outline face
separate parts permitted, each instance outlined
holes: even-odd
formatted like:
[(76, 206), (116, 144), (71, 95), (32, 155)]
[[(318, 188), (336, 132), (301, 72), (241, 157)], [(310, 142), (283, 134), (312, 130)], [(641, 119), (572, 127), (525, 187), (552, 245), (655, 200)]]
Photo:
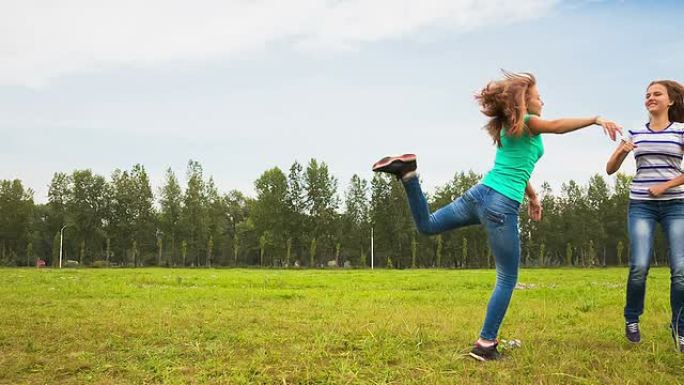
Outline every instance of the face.
[(667, 89), (664, 85), (660, 84), (652, 84), (647, 90), (645, 97), (645, 106), (648, 111), (651, 115), (658, 114), (667, 113), (668, 109), (673, 103), (670, 99), (668, 94)]
[(544, 104), (539, 94), (538, 90), (536, 86), (533, 86), (527, 90), (527, 109), (528, 113), (536, 115), (541, 116), (542, 108)]

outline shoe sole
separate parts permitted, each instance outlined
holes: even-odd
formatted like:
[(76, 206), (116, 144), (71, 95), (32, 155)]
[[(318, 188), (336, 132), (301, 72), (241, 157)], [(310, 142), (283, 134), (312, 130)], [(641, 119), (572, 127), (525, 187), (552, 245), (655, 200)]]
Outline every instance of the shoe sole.
[(387, 166), (394, 162), (399, 162), (406, 163), (411, 162), (416, 160), (416, 154), (404, 154), (404, 155), (393, 157), (387, 157), (377, 162), (373, 165), (372, 170), (375, 171)]
[(471, 357), (481, 362), (486, 362), (487, 360), (487, 359), (471, 352), (467, 354)]

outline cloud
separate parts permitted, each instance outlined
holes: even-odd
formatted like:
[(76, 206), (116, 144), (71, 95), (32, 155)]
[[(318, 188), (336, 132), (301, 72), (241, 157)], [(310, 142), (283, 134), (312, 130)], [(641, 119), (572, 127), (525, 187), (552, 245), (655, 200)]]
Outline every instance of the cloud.
[(168, 62), (195, 62), (230, 59), (276, 44), (286, 44), (301, 50), (338, 50), (353, 49), (361, 44), (402, 38), (421, 31), (437, 29), (459, 32), (482, 26), (533, 19), (545, 15), (559, 0), (386, 0), (194, 0), (134, 0), (23, 0), (3, 3), (0, 7), (0, 85), (41, 86), (51, 79), (67, 74), (94, 71), (121, 66), (148, 68)]

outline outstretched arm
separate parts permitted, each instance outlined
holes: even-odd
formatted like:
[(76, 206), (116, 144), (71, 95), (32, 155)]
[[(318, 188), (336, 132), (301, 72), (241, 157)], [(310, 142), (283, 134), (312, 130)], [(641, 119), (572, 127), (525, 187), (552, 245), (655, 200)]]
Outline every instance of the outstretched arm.
[(638, 146), (629, 141), (623, 139), (620, 144), (616, 149), (609, 159), (606, 165), (606, 172), (610, 175), (616, 172), (620, 167), (627, 155)]
[(531, 116), (527, 124), (528, 127), (533, 134), (551, 133), (556, 134), (564, 134), (570, 132), (596, 124), (602, 126), (605, 133), (613, 140), (615, 140), (618, 133), (622, 134), (621, 126), (612, 121), (606, 120), (598, 116), (590, 118), (567, 118), (551, 120), (544, 120), (535, 116)]

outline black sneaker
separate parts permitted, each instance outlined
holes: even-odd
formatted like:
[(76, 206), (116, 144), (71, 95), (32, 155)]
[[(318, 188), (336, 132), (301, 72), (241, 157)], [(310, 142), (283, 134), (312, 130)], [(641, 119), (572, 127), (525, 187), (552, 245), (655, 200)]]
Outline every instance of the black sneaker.
[(639, 326), (638, 322), (635, 322), (631, 323), (626, 323), (625, 328), (625, 333), (626, 337), (630, 342), (635, 343), (639, 343), (640, 341), (640, 333)]
[(473, 358), (483, 362), (486, 361), (497, 360), (501, 358), (501, 355), (497, 349), (498, 341), (493, 345), (488, 347), (484, 347), (477, 343), (474, 346), (469, 355)]
[(405, 155), (390, 157), (392, 156), (385, 157), (376, 162), (372, 167), (372, 171), (377, 172), (383, 172), (395, 175), (399, 179), (408, 172), (415, 171), (417, 167), (416, 156), (415, 154), (403, 154)]

